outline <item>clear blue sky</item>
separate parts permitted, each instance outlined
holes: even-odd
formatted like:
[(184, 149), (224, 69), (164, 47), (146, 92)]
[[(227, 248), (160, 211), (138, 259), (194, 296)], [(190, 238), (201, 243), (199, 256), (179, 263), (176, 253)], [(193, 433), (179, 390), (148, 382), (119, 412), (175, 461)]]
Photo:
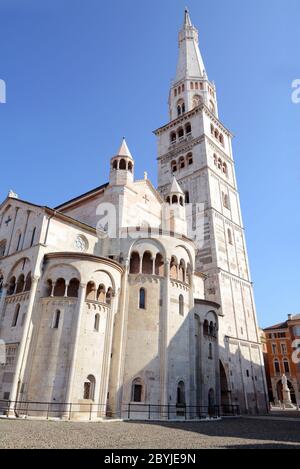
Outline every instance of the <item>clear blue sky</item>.
[(7, 83), (7, 104), (0, 106), (0, 153), (1, 157), (0, 198), (4, 199), (11, 187), (23, 199), (52, 207), (107, 181), (109, 160), (117, 149), (124, 134), (136, 161), (136, 176), (141, 177), (145, 169), (156, 184), (156, 142), (152, 130), (167, 122), (167, 100), (170, 81), (175, 73), (177, 54), (177, 34), (182, 23), (184, 6), (189, 6), (192, 20), (199, 30), (201, 48), (209, 78), (216, 82), (219, 102), (220, 119), (235, 133), (234, 154), (259, 320), (262, 327), (283, 320), (287, 314), (300, 311), (299, 245), (300, 129), (300, 104), (296, 105), (291, 102), (291, 81), (300, 77), (299, 14), (299, 0), (215, 0), (211, 3), (199, 0), (0, 0), (0, 77)]

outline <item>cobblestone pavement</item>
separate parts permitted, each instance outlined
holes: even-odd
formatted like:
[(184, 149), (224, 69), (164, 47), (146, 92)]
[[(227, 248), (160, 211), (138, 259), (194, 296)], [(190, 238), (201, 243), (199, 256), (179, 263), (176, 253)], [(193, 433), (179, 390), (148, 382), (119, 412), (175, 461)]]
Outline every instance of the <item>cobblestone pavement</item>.
[(166, 423), (122, 422), (84, 423), (48, 421), (18, 420), (6, 420), (0, 419), (0, 448), (92, 448), (123, 449), (130, 448), (163, 449), (230, 448), (300, 448), (300, 421), (270, 420), (266, 419), (245, 418), (229, 419), (213, 422), (180, 422)]

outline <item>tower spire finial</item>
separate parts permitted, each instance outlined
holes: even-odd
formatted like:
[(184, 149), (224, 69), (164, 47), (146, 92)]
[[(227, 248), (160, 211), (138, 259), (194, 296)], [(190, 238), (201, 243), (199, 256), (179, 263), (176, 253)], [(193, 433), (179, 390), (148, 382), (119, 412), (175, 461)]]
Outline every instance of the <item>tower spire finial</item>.
[(191, 19), (190, 18), (189, 11), (187, 7), (185, 7), (184, 20), (184, 27), (191, 27), (192, 25)]

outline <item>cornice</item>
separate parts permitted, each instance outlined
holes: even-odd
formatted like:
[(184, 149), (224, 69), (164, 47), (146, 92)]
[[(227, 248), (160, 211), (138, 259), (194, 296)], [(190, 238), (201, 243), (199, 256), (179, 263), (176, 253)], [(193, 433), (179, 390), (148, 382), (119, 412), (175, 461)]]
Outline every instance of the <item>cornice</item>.
[(104, 264), (114, 268), (120, 272), (121, 274), (124, 273), (124, 269), (122, 265), (118, 262), (112, 259), (96, 256), (91, 254), (75, 252), (56, 252), (52, 253), (48, 253), (44, 255), (45, 260), (58, 259), (75, 259), (85, 261), (89, 261)]

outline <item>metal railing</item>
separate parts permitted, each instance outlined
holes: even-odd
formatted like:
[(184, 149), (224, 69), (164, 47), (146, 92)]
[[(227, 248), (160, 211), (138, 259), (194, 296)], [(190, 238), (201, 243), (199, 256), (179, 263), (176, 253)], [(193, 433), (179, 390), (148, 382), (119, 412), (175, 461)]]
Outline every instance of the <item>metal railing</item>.
[(161, 405), (137, 403), (129, 403), (123, 407), (122, 412), (123, 417), (129, 420), (139, 419), (146, 420), (172, 420), (176, 419), (185, 420), (199, 420), (208, 418), (213, 419), (219, 418), (223, 416), (235, 416), (240, 415), (239, 405), (214, 405), (210, 406), (172, 405)]
[(38, 417), (47, 419), (52, 418), (63, 418), (67, 420), (71, 420), (75, 418), (79, 419), (81, 417), (85, 420), (91, 420), (97, 418), (111, 418), (114, 416), (107, 405), (108, 404), (102, 404), (91, 402), (68, 403), (62, 402), (17, 401), (3, 400), (0, 400), (0, 415), (7, 415), (5, 416), (13, 415), (18, 418), (31, 417)]
[(122, 404), (121, 415), (114, 414), (110, 409), (109, 405), (92, 402), (87, 402), (67, 403), (63, 402), (15, 401), (0, 399), (0, 415), (7, 416), (14, 416), (18, 418), (23, 418), (32, 417), (46, 419), (55, 418), (69, 420), (93, 420), (101, 418), (115, 418), (120, 417), (130, 420), (176, 420), (174, 419), (187, 420), (216, 419), (223, 416), (236, 416), (240, 415), (240, 410), (238, 405), (229, 405), (195, 406), (179, 404), (177, 405), (167, 405), (135, 403)]

